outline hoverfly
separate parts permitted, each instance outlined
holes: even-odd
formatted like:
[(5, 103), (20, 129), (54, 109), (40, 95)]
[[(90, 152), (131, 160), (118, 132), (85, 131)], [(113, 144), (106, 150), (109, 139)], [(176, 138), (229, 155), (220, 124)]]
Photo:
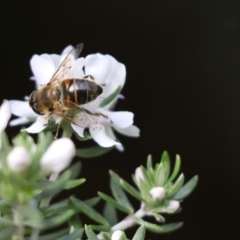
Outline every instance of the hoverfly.
[[(41, 115), (49, 114), (50, 117), (53, 114), (59, 116), (63, 119), (65, 118), (69, 120), (66, 115), (66, 112), (74, 108), (78, 108), (89, 114), (93, 114), (87, 110), (82, 108), (81, 105), (88, 103), (96, 99), (103, 91), (103, 87), (95, 82), (94, 76), (87, 75), (80, 79), (74, 78), (67, 78), (67, 75), (81, 52), (83, 48), (83, 43), (80, 43), (73, 48), (68, 54), (62, 62), (56, 71), (53, 75), (50, 81), (39, 89), (32, 92), (30, 96), (29, 103), (34, 112)], [(98, 115), (97, 113), (92, 115)], [(59, 129), (59, 123), (58, 126)]]

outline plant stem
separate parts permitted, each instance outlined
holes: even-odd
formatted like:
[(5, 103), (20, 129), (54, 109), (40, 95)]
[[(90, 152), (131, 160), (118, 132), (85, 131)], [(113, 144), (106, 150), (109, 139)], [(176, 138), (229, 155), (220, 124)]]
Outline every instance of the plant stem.
[[(136, 218), (143, 218), (147, 213), (147, 211), (143, 209), (145, 208), (140, 208), (138, 211), (133, 214), (128, 215), (127, 217), (120, 222), (111, 227), (110, 233), (112, 233), (117, 230), (126, 230), (128, 228), (132, 227), (136, 224), (135, 219)], [(103, 239), (101, 233), (97, 235), (99, 239)]]
[(37, 229), (33, 229), (30, 239), (31, 240), (37, 240), (39, 236), (40, 231)]
[(23, 240), (24, 238), (24, 215), (23, 206), (21, 205), (15, 205), (17, 206), (13, 207), (13, 217), (14, 223), (16, 227), (16, 229), (12, 237), (12, 240)]
[(67, 127), (63, 128), (63, 130), (62, 137), (71, 138), (73, 132), (71, 128), (70, 127), (66, 128)]
[(136, 224), (135, 219), (136, 218), (141, 218), (146, 215), (147, 212), (142, 209), (140, 209), (132, 215), (129, 215), (124, 219), (120, 222), (115, 225), (111, 228), (111, 232), (113, 232), (117, 230), (124, 230), (133, 226)]
[[(45, 207), (49, 206), (51, 199), (52, 198), (46, 198), (42, 200), (41, 201), (39, 207), (42, 208), (40, 207)], [(52, 173), (49, 178), (49, 181), (53, 182), (56, 181), (59, 175), (59, 173)]]

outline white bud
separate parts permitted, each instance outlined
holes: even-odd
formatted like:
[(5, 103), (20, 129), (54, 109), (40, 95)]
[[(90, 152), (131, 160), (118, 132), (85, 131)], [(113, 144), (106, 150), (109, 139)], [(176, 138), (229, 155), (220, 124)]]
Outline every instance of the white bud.
[(118, 230), (114, 231), (114, 232), (111, 237), (111, 240), (119, 240), (121, 237), (123, 233), (123, 231)]
[(169, 210), (173, 210), (174, 211), (178, 209), (179, 209), (180, 205), (179, 201), (174, 200), (170, 200), (168, 205), (167, 208)]
[(162, 187), (155, 187), (151, 189), (150, 192), (150, 193), (153, 198), (159, 200), (157, 201), (162, 201), (164, 199), (165, 195), (165, 189)]
[(137, 169), (136, 167), (135, 173), (135, 177), (137, 182), (139, 183), (141, 179), (144, 180), (144, 176), (140, 167), (138, 167)]
[(53, 142), (49, 147), (40, 160), (42, 169), (46, 172), (50, 172), (59, 173), (66, 169), (70, 164), (72, 160), (76, 153), (76, 150), (74, 145), (72, 141), (68, 138), (63, 138), (53, 141)]
[(25, 148), (21, 146), (16, 146), (18, 147), (14, 147), (12, 151), (8, 154), (7, 159), (7, 163), (10, 170), (14, 172), (19, 173), (27, 169), (30, 163), (30, 156), (28, 152)]

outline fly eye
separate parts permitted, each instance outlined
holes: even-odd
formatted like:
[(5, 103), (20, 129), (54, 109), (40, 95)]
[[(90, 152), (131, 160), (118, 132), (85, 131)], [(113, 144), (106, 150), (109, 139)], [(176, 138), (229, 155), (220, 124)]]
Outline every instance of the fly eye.
[(34, 112), (38, 114), (39, 115), (43, 115), (39, 110), (37, 104), (38, 103), (35, 103), (32, 105), (31, 106)]
[(30, 96), (29, 101), (30, 106), (32, 106), (32, 103), (33, 105), (36, 101), (36, 97), (37, 91), (36, 90), (32, 92)]
[(39, 110), (39, 109), (37, 105), (36, 94), (37, 96), (37, 92), (35, 89), (35, 92), (34, 90), (30, 96), (29, 103), (30, 107), (34, 110), (33, 111), (39, 115), (43, 115)]

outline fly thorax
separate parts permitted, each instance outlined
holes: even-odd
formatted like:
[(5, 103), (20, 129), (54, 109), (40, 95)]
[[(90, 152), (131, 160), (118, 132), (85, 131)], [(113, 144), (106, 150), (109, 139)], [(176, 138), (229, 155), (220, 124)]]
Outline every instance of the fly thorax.
[(43, 110), (41, 111), (44, 112), (50, 112), (54, 110), (54, 106), (58, 101), (60, 96), (59, 95), (59, 91), (57, 89), (53, 89), (50, 87), (46, 87), (42, 89), (41, 94), (38, 95), (38, 99), (37, 100), (39, 109)]

